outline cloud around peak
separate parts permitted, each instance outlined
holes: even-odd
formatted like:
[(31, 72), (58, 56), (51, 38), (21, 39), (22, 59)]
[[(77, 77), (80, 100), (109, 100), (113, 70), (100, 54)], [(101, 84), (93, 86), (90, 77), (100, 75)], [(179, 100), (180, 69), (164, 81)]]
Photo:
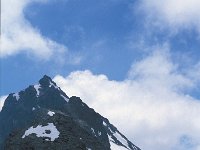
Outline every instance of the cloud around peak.
[(109, 118), (113, 124), (114, 124), (138, 146), (145, 150), (174, 150), (172, 149), (181, 150), (198, 150), (200, 144), (198, 139), (200, 138), (199, 134), (200, 130), (198, 125), (200, 122), (199, 116), (200, 110), (200, 104), (199, 100), (185, 93), (185, 88), (193, 88), (196, 86), (197, 82), (188, 76), (181, 73), (171, 59), (170, 55), (166, 52), (155, 52), (133, 64), (133, 66), (130, 70), (131, 74), (126, 80), (120, 81), (109, 80), (104, 74), (96, 75), (88, 70), (84, 71), (76, 71), (65, 77), (58, 75), (53, 79), (69, 96), (76, 95), (81, 97), (89, 106), (94, 108), (96, 111)]

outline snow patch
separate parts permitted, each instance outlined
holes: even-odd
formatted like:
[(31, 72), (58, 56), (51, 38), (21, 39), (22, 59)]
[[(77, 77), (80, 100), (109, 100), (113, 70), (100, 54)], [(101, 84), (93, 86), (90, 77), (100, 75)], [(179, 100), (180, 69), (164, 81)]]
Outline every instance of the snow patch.
[(16, 98), (17, 102), (20, 98), (19, 93), (16, 93), (12, 95)]
[[(116, 137), (116, 138), (120, 143), (121, 141), (121, 144), (125, 146), (127, 149), (131, 150), (129, 147), (127, 139), (126, 139), (117, 131), (113, 131), (109, 126), (108, 128), (114, 137)], [(111, 138), (112, 138), (112, 137), (111, 136)], [(137, 149), (136, 148), (136, 150), (137, 150)]]
[(32, 110), (33, 112), (35, 109), (35, 107), (33, 107)]
[(103, 125), (106, 126), (108, 125), (103, 121)]
[(93, 128), (91, 128), (92, 133), (95, 134), (95, 132)]
[[(60, 132), (57, 130), (56, 125), (55, 127), (53, 123), (48, 123), (48, 125), (46, 126), (38, 125), (35, 129), (33, 126), (29, 128), (29, 129), (25, 131), (25, 133), (22, 137), (22, 138), (26, 138), (25, 137), (30, 135), (31, 134), (36, 134), (37, 137), (45, 137), (50, 138), (51, 141), (53, 141), (57, 138), (59, 138), (59, 136)], [(47, 132), (46, 134), (46, 131), (50, 131), (49, 135)]]
[(5, 96), (0, 96), (0, 113), (2, 109), (4, 105), (4, 103), (5, 101), (8, 96), (7, 95)]
[(101, 132), (99, 131), (98, 130), (98, 135), (101, 136)]
[[(122, 138), (122, 135), (117, 131), (115, 131), (116, 132), (112, 133), (113, 135), (119, 142), (122, 142), (120, 143), (124, 146), (118, 145), (116, 144), (113, 139), (110, 135), (108, 135), (111, 147), (111, 150), (128, 150), (126, 149), (131, 150), (133, 150), (129, 147), (128, 142), (123, 136)], [(132, 147), (134, 150), (138, 150), (138, 148), (137, 147), (133, 145)], [(110, 131), (113, 132), (110, 128), (109, 129)]]
[(109, 131), (113, 134), (117, 131), (114, 131), (108, 126)]
[(118, 141), (119, 141), (125, 146), (128, 148), (129, 147), (128, 144), (127, 140), (121, 136), (119, 132), (116, 132), (112, 135), (116, 137)]
[(124, 147), (116, 144), (110, 135), (108, 135), (110, 143), (110, 149), (113, 150), (126, 150), (128, 149)]
[(94, 128), (91, 128), (92, 133), (96, 136), (96, 134)]
[(40, 84), (36, 84), (38, 85), (34, 85), (34, 87), (36, 91), (36, 96), (38, 97), (40, 93), (39, 89), (41, 88)]
[(86, 147), (87, 150), (93, 150), (90, 148)]
[(50, 83), (49, 87), (53, 87), (52, 86), (56, 89), (60, 90), (60, 88), (52, 82), (50, 80), (49, 84)]
[(69, 99), (61, 94), (61, 96), (65, 101), (69, 102)]
[(56, 112), (50, 111), (49, 110), (47, 114), (50, 116), (53, 116), (55, 113)]

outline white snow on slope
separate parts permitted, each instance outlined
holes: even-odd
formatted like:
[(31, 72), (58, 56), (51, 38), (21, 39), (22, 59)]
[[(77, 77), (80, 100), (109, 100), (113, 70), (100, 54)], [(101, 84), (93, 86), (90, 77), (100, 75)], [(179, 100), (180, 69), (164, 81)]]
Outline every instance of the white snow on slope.
[(16, 93), (12, 95), (16, 98), (17, 102), (20, 98), (19, 93)]
[(69, 99), (64, 96), (61, 94), (61, 95), (65, 101), (69, 102)]
[(52, 86), (56, 89), (60, 90), (60, 88), (52, 82), (50, 81), (48, 82), (50, 83), (49, 87), (53, 87)]
[(101, 136), (101, 132), (99, 131), (98, 130), (98, 135)]
[[(122, 136), (118, 131), (114, 131), (109, 127), (111, 126), (107, 125), (103, 120), (103, 124), (106, 128), (107, 126), (113, 136), (126, 147), (121, 146), (116, 144), (110, 135), (108, 135), (111, 147), (111, 150), (128, 150), (126, 149), (131, 150), (128, 144), (128, 141), (123, 137)], [(134, 150), (138, 150), (138, 148), (134, 146), (133, 147)]]
[(103, 121), (103, 125), (106, 126), (108, 125)]
[[(36, 134), (37, 137), (45, 137), (50, 138), (51, 141), (53, 141), (57, 138), (58, 138), (60, 133), (54, 125), (53, 123), (48, 123), (48, 125), (46, 126), (38, 125), (35, 129), (33, 126), (29, 128), (29, 129), (25, 131), (25, 133), (22, 137), (22, 138), (26, 138), (25, 137), (30, 135), (31, 134)], [(47, 131), (49, 130), (51, 132), (48, 134), (45, 132)]]
[[(126, 148), (122, 146), (120, 146), (114, 143), (114, 141), (111, 136), (108, 135), (110, 143), (113, 148), (113, 149), (111, 147), (111, 150), (125, 150), (124, 149), (128, 150), (126, 149), (131, 150), (131, 149), (128, 145), (128, 143), (126, 139), (122, 137), (118, 131), (117, 130), (114, 134), (113, 132), (113, 136), (115, 136), (119, 142), (120, 141), (125, 147), (126, 145)], [(133, 147), (134, 150), (138, 150), (138, 148), (134, 146)], [(118, 149), (117, 148), (118, 146)]]
[[(123, 138), (117, 131), (113, 131), (110, 127), (111, 126), (106, 125), (108, 124), (103, 121), (103, 124), (106, 128), (107, 126), (109, 130), (112, 134), (112, 135), (116, 137), (118, 141), (120, 141), (124, 146), (129, 147), (126, 139)], [(109, 135), (108, 134), (109, 138), (111, 138), (111, 139), (113, 138)]]
[(122, 144), (128, 148), (129, 147), (126, 139), (125, 139), (117, 132), (116, 131), (113, 135), (117, 138), (117, 140), (121, 142)]
[(36, 94), (37, 98), (38, 97), (40, 93), (39, 88), (40, 88), (40, 84), (36, 84), (38, 85), (34, 85), (34, 87), (37, 93)]
[(5, 101), (8, 96), (7, 95), (5, 96), (0, 96), (0, 113), (2, 109), (4, 105), (4, 103)]
[(96, 136), (96, 134), (94, 128), (91, 128), (92, 133)]
[(110, 149), (113, 150), (126, 150), (128, 149), (124, 147), (116, 144), (115, 142), (114, 144), (114, 141), (110, 135), (108, 135), (110, 143)]
[(56, 112), (50, 111), (49, 110), (47, 114), (50, 116), (53, 116), (55, 113)]

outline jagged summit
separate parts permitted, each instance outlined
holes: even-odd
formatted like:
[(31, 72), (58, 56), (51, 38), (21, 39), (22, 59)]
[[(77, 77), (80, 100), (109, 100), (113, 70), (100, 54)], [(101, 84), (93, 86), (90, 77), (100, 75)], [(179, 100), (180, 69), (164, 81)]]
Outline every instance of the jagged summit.
[(39, 80), (40, 85), (44, 86), (42, 87), (47, 87), (51, 85), (57, 86), (56, 85), (56, 83), (52, 81), (52, 80), (49, 76), (45, 75)]
[(106, 119), (85, 104), (79, 97), (73, 96), (69, 98), (52, 80), (49, 76), (45, 75), (40, 79), (38, 84), (29, 86), (28, 88), (17, 93), (13, 93), (8, 96), (5, 102), (5, 104), (0, 113), (0, 149), (12, 150), (15, 149), (25, 150), (34, 149), (38, 150), (47, 149), (72, 150), (128, 150), (140, 150), (122, 134)]
[(52, 81), (51, 77), (45, 74), (39, 81), (43, 79), (47, 79), (51, 81)]

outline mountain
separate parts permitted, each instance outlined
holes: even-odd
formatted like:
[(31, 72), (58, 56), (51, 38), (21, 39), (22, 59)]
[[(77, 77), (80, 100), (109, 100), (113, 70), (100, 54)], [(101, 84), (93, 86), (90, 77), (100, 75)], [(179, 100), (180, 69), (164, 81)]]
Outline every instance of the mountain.
[(39, 82), (37, 85), (32, 85), (18, 93), (12, 93), (8, 96), (0, 113), (0, 149), (11, 150), (87, 150), (141, 150), (126, 138), (123, 134), (119, 132), (117, 128), (110, 123), (108, 119), (105, 118), (86, 105), (79, 97), (73, 96), (69, 98), (56, 84), (51, 78), (45, 75)]

